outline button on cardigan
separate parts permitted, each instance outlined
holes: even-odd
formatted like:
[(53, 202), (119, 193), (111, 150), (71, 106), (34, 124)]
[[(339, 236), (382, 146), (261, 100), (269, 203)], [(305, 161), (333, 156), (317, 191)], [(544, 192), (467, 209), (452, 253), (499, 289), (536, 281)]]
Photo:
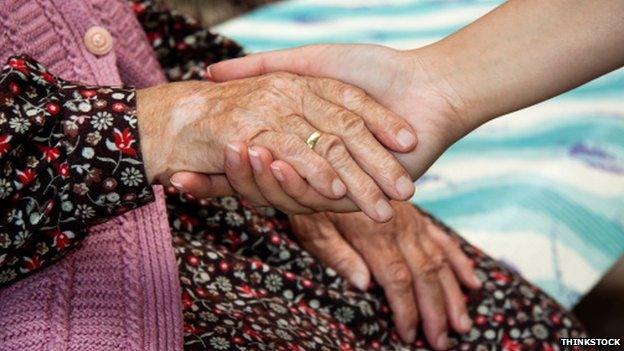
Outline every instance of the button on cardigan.
[[(157, 187), (153, 189), (156, 201), (92, 228), (80, 247), (55, 264), (0, 290), (0, 351), (37, 349), (60, 350), (182, 350), (182, 323), (179, 281), (162, 189)], [(53, 0), (49, 1), (9, 0), (0, 2), (0, 61), (5, 63), (8, 57), (17, 53), (30, 55), (48, 67), (51, 73), (69, 80), (101, 86), (112, 86), (126, 84), (142, 87), (165, 82), (164, 76), (144, 33), (125, 0)], [(99, 27), (111, 33), (114, 43), (108, 52), (90, 49), (84, 42), (90, 28)], [(103, 34), (104, 44), (108, 45), (108, 39)]]

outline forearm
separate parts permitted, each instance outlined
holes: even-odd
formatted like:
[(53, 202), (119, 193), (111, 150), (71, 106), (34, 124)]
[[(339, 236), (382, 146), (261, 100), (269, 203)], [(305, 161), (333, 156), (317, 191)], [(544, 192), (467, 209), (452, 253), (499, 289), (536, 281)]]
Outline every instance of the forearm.
[(13, 282), (53, 262), (78, 244), (87, 233), (87, 227), (152, 201), (153, 195), (142, 171), (142, 163), (137, 136), (133, 88), (90, 87), (72, 84), (54, 76), (33, 59), (25, 56), (17, 56), (8, 60), (8, 64), (0, 71), (0, 182), (0, 287)]
[(454, 34), (439, 42), (424, 48), (412, 51), (432, 73), (447, 95), (454, 108), (473, 128), (496, 117), (534, 104), (564, 92), (624, 65), (624, 2), (620, 0), (581, 1), (577, 0), (511, 0)]

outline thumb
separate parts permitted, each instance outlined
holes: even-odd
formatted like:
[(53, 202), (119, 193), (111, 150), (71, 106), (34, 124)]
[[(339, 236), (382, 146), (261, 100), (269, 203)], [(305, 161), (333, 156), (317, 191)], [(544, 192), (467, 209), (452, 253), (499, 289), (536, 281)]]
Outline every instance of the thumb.
[(343, 238), (332, 223), (325, 216), (315, 215), (294, 215), (290, 217), (294, 233), (299, 239), (300, 245), (325, 266), (335, 270), (338, 274), (360, 290), (364, 291), (368, 288), (371, 278), (370, 272), (366, 264), (363, 259)]
[(191, 172), (176, 172), (170, 179), (170, 183), (179, 191), (185, 193), (190, 194), (199, 199), (227, 196), (235, 194), (235, 192), (225, 175), (210, 175)]
[(292, 49), (273, 51), (249, 55), (245, 57), (222, 61), (209, 66), (206, 73), (209, 79), (218, 82), (256, 76), (274, 72), (284, 71), (306, 76), (337, 78), (341, 67), (346, 68), (341, 63), (341, 57), (349, 45), (311, 45)]

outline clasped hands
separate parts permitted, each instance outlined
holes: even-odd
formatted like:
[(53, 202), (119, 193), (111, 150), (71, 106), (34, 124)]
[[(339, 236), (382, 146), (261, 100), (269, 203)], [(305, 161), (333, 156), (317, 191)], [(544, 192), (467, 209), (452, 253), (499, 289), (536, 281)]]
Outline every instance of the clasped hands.
[[(259, 205), (272, 205), (290, 214), (294, 231), (304, 247), (359, 288), (365, 291), (372, 277), (383, 287), (393, 313), (398, 332), (405, 342), (413, 342), (420, 317), (427, 340), (436, 349), (448, 348), (448, 327), (462, 333), (471, 328), (459, 282), (471, 289), (480, 286), (470, 261), (455, 242), (406, 201), (414, 194), (413, 178), (419, 177), (445, 149), (468, 130), (453, 107), (451, 95), (432, 82), (421, 61), (395, 50), (373, 46), (313, 46), (288, 51), (254, 55), (217, 64), (209, 69), (213, 82), (188, 82), (167, 84), (138, 91), (137, 96), (142, 149), (148, 179), (172, 185), (197, 197), (210, 197), (237, 194)], [(339, 214), (358, 210), (362, 213)]]

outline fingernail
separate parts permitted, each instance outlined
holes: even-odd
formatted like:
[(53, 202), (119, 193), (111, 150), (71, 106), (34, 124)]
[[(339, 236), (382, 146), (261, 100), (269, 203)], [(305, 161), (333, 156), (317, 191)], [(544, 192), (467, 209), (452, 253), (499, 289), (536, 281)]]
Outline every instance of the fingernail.
[(399, 145), (405, 148), (412, 146), (415, 142), (416, 140), (415, 136), (411, 132), (404, 128), (403, 127), (396, 135), (396, 139)]
[(416, 329), (412, 329), (408, 331), (406, 337), (406, 343), (410, 344), (414, 342), (416, 338)]
[(381, 220), (386, 220), (391, 218), (393, 214), (393, 212), (392, 208), (388, 202), (388, 201), (384, 199), (379, 199), (381, 200), (378, 200), (375, 206), (376, 211)]
[(460, 325), (463, 330), (468, 330), (471, 328), (472, 324), (472, 322), (468, 315), (464, 314), (460, 319)]
[(436, 343), (438, 348), (444, 349), (448, 348), (449, 339), (446, 333), (442, 333), (437, 339), (437, 343)]
[(475, 274), (474, 276), (473, 274), (473, 280), (476, 286), (479, 288), (482, 286), (482, 282), (480, 278)]
[(413, 194), (415, 190), (415, 188), (414, 184), (411, 179), (407, 176), (402, 176), (395, 182), (395, 186), (399, 195), (403, 198), (411, 197)]
[(213, 76), (211, 70), (212, 65), (210, 65), (206, 68), (205, 73), (205, 77), (210, 80), (213, 80)]
[(252, 167), (256, 173), (260, 173), (262, 170), (262, 165), (261, 161), (259, 157), (259, 153), (254, 149), (250, 147), (248, 152), (250, 157), (250, 160)]
[(271, 169), (274, 175), (278, 180), (278, 181), (282, 182), (284, 181), (284, 177), (280, 169), (277, 165), (273, 165), (272, 163), (271, 168)]
[(226, 153), (226, 161), (229, 167), (233, 168), (238, 166), (240, 163), (241, 159), (240, 155), (240, 151), (236, 145), (231, 144), (227, 144)]
[(360, 290), (365, 291), (367, 290), (368, 284), (366, 275), (361, 272), (356, 272), (351, 275), (350, 279), (351, 283), (355, 286)]
[(344, 183), (340, 180), (338, 179), (334, 179), (332, 182), (331, 186), (332, 188), (332, 192), (337, 196), (341, 196), (345, 194), (346, 192), (346, 187)]
[(170, 181), (171, 185), (175, 187), (178, 191), (183, 192), (185, 192), (185, 190), (181, 183), (177, 180), (175, 179), (176, 177), (176, 175), (173, 175), (170, 179)]

